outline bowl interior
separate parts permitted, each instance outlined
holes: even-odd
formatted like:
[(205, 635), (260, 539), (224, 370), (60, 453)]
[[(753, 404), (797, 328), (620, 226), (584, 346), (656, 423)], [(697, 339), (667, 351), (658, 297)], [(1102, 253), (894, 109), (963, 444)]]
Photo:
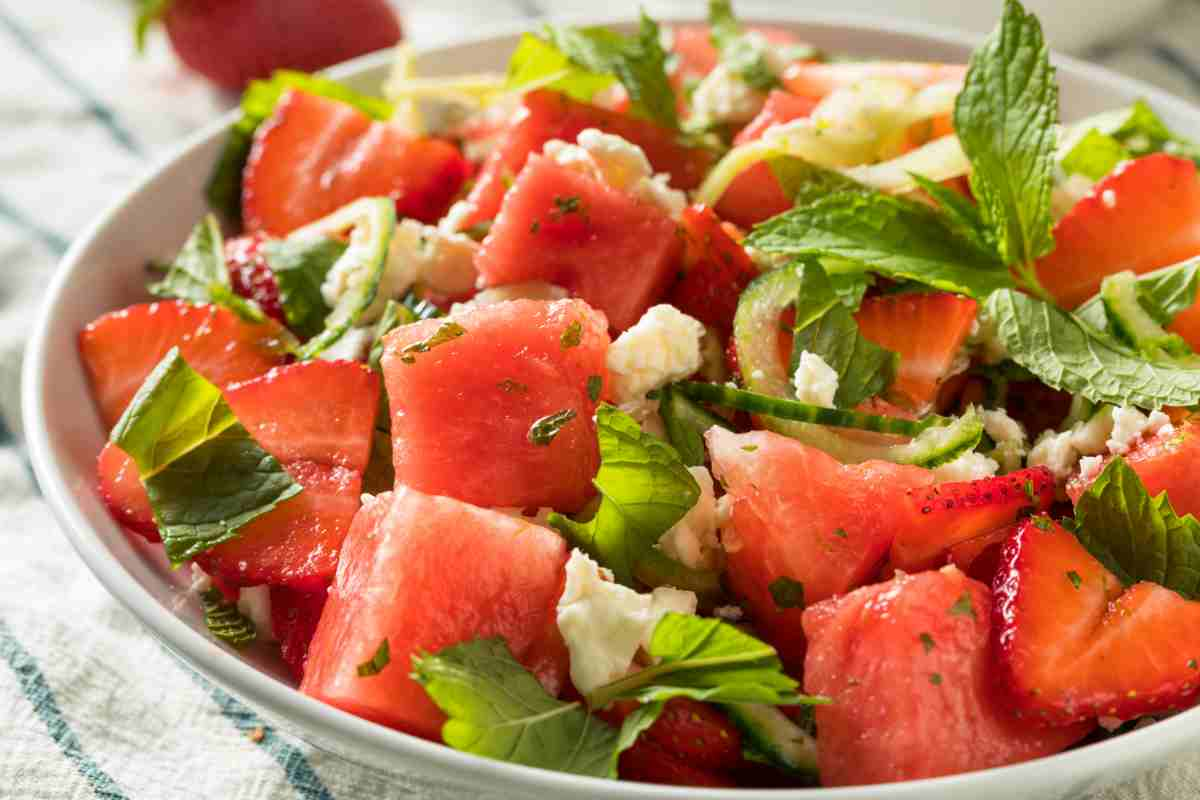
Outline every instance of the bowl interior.
[[(88, 322), (107, 311), (145, 300), (146, 263), (172, 256), (205, 209), (203, 187), (232, 117), (185, 142), (76, 241), (54, 277), (27, 352), (23, 390), (25, 422), (33, 464), (45, 493), (77, 550), (103, 583), (169, 647), (215, 681), (327, 746), (379, 767), (419, 761), (425, 770), (517, 789), (539, 786), (578, 796), (684, 796), (690, 793), (660, 787), (596, 782), (475, 759), (354, 718), (295, 693), (277, 657), (265, 645), (237, 653), (208, 639), (196, 601), (186, 592), (190, 577), (186, 570), (172, 572), (159, 552), (132, 542), (111, 519), (93, 490), (95, 458), (107, 436), (92, 403), (76, 347), (76, 335)], [(1098, 745), (1054, 758), (1055, 768), (1036, 769), (1047, 761), (952, 778), (890, 786), (886, 789), (824, 790), (812, 795), (834, 800), (853, 797), (951, 797), (968, 787), (982, 797), (991, 797), (989, 786), (1012, 785), (1011, 780), (1058, 787), (1065, 795), (1093, 784), (1103, 761), (1110, 773), (1117, 767), (1156, 759), (1186, 742), (1178, 719), (1120, 739), (1122, 744)], [(823, 50), (864, 56), (954, 61), (967, 57), (972, 39), (911, 25), (885, 27), (877, 23), (806, 19), (759, 21), (791, 28)], [(1062, 58), (1059, 63), (1063, 118), (1069, 120), (1146, 97), (1173, 128), (1200, 137), (1200, 113), (1180, 100), (1099, 69)], [(425, 51), (418, 56), (421, 75), (445, 75), (502, 68), (520, 33), (514, 31)], [(333, 74), (358, 88), (375, 92), (388, 71), (388, 56), (378, 53), (341, 66)], [(739, 798), (768, 793), (746, 791)]]

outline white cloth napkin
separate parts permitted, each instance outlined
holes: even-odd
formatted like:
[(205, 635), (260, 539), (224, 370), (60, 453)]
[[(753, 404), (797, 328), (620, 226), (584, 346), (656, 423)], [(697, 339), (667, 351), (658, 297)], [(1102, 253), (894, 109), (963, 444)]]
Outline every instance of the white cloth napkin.
[[(336, 800), (406, 798), (440, 800), (460, 795), (416, 776), (382, 776), (315, 750), (288, 733), (267, 726), (251, 709), (211, 684), (170, 655), (100, 587), (73, 554), (36, 489), (19, 445), (18, 372), (21, 350), (40, 291), (72, 237), (161, 156), (166, 146), (206, 123), (233, 102), (178, 68), (161, 37), (152, 37), (147, 57), (136, 59), (131, 51), (130, 4), (122, 0), (0, 0), (0, 327), (0, 680), (0, 799), (55, 800), (98, 797), (107, 800)], [(1092, 54), (1111, 65), (1191, 97), (1200, 97), (1200, 69), (1187, 54), (1200, 29), (1200, 8), (1189, 2), (1173, 6), (1132, 42), (1124, 30), (1114, 46)], [(405, 9), (410, 36), (420, 44), (504, 19), (533, 18), (544, 10), (532, 0), (464, 0), (445, 6), (413, 2)], [(1194, 756), (1097, 796), (1096, 800), (1161, 800), (1200, 796), (1200, 748)], [(647, 4), (651, 11), (698, 10), (698, 3)], [(604, 5), (607, 15), (634, 11), (633, 2)]]

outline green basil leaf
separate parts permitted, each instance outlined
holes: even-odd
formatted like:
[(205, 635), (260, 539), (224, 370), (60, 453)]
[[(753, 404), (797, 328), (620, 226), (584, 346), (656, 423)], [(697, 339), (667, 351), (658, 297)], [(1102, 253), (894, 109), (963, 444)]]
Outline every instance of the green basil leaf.
[(1188, 600), (1200, 600), (1200, 523), (1190, 514), (1180, 517), (1175, 513), (1165, 491), (1152, 498), (1138, 475), (1122, 457), (1112, 459), (1076, 504), (1076, 534), (1082, 544), (1127, 586), (1140, 581), (1149, 581), (1173, 590)]
[(198, 304), (213, 303), (227, 307), (240, 317), (251, 322), (263, 322), (266, 318), (257, 304), (233, 293), (224, 253), (224, 245), (219, 224), (214, 216), (210, 214), (204, 217), (193, 230), (180, 252), (168, 266), (166, 274), (162, 280), (147, 288), (155, 297), (183, 299)]
[(321, 284), (332, 267), (345, 253), (348, 244), (335, 238), (306, 237), (297, 239), (270, 240), (263, 245), (263, 256), (276, 281), (279, 293), (279, 301), (289, 328), (303, 338), (310, 338), (322, 332), (325, 318), (330, 311), (321, 294)]
[(700, 488), (672, 446), (643, 432), (636, 421), (611, 405), (601, 404), (595, 413), (602, 464), (593, 482), (601, 494), (601, 502), (594, 516), (586, 522), (577, 522), (559, 514), (550, 514), (549, 523), (569, 540), (612, 571), (617, 580), (628, 585), (632, 583), (637, 562), (699, 500)]

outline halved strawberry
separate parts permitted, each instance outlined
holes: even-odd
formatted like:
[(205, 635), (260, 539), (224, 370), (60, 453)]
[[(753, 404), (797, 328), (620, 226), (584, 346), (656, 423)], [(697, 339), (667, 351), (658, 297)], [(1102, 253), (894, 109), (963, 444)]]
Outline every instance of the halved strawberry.
[[(1200, 482), (1196, 478), (1196, 469), (1200, 461), (1200, 421), (1188, 421), (1173, 429), (1162, 431), (1157, 435), (1141, 439), (1123, 457), (1140, 478), (1149, 493), (1153, 496), (1165, 491), (1175, 511), (1181, 515), (1190, 513), (1200, 515)], [(1096, 470), (1087, 477), (1077, 474), (1068, 481), (1066, 488), (1072, 502), (1077, 502), (1101, 470)], [(1106, 456), (1103, 465), (1107, 465), (1113, 456)]]
[(902, 81), (916, 88), (921, 88), (944, 82), (961, 82), (965, 76), (967, 65), (927, 62), (873, 61), (853, 62), (799, 62), (791, 64), (785, 71), (781, 80), (787, 90), (798, 95), (819, 99), (837, 89), (849, 87), (869, 79), (886, 79)]
[(674, 698), (665, 705), (659, 719), (641, 735), (642, 739), (653, 743), (689, 764), (711, 771), (721, 771), (735, 768), (742, 760), (741, 733), (726, 717), (710, 705), (686, 698)]
[(679, 143), (677, 133), (648, 121), (631, 117), (623, 113), (576, 101), (556, 92), (540, 90), (527, 93), (522, 99), (522, 105), (499, 147), (488, 157), (467, 199), (473, 210), (461, 223), (462, 228), (496, 218), (505, 194), (530, 155), (541, 151), (544, 144), (552, 139), (574, 142), (580, 132), (587, 128), (596, 128), (622, 137), (639, 146), (656, 172), (669, 173), (671, 185), (682, 190), (697, 187), (713, 162), (713, 152), (700, 147), (688, 147)]
[(757, 269), (742, 246), (725, 230), (716, 214), (710, 208), (703, 206), (692, 206), (684, 210), (681, 220), (681, 228), (685, 238), (683, 262), (684, 273), (671, 291), (669, 301), (686, 313), (704, 322), (727, 332), (731, 329), (740, 294), (757, 274)]
[(285, 587), (271, 587), (270, 593), (272, 625), (274, 633), (280, 644), (281, 656), (298, 682), (302, 680), (308, 655), (308, 649), (328, 597), (328, 587), (323, 587), (313, 591), (299, 591)]
[(272, 320), (259, 324), (247, 323), (226, 309), (211, 305), (192, 305), (179, 300), (134, 305), (102, 316), (85, 327), (79, 337), (80, 352), (89, 376), (94, 396), (106, 427), (111, 428), (117, 421), (143, 381), (171, 347), (178, 346), (188, 364), (207, 379), (221, 387), (259, 375), (286, 360), (285, 330)]
[(1193, 161), (1160, 153), (1125, 162), (1103, 179), (1058, 222), (1054, 229), (1055, 249), (1037, 262), (1037, 276), (1042, 284), (1063, 307), (1073, 308), (1098, 292), (1103, 277), (1126, 270), (1142, 273), (1200, 254), (1200, 186)]
[(140, 479), (136, 464), (125, 452), (112, 443), (106, 443), (97, 461), (98, 491), (109, 510), (116, 520), (128, 529), (142, 536), (152, 543), (161, 541), (148, 498)]
[(1016, 530), (1018, 524), (1013, 524), (956, 544), (949, 548), (946, 559), (948, 564), (953, 564), (970, 577), (990, 586), (999, 568), (1004, 545)]
[(439, 220), (459, 192), (469, 171), (469, 165), (453, 144), (437, 139), (411, 136), (398, 127), (373, 120), (348, 104), (290, 89), (279, 100), (270, 118), (257, 129), (243, 175), (242, 204), (245, 229), (280, 236), (322, 217), (362, 196), (386, 196), (395, 199), (397, 214), (431, 223)]
[(995, 584), (994, 634), (1000, 679), (1025, 724), (1062, 725), (1103, 715), (1124, 719), (1191, 706), (1200, 690), (1200, 602), (1191, 602), (1159, 585), (1141, 581), (1127, 588), (1083, 547), (1073, 534), (1042, 516), (1025, 521), (1006, 544)]
[(368, 462), (380, 387), (379, 375), (354, 361), (307, 361), (276, 369), (259, 378), (230, 387), (224, 395), (237, 417), (263, 448), (280, 461), (304, 491), (241, 529), (236, 538), (203, 552), (196, 560), (206, 572), (239, 586), (263, 584), (284, 585), (311, 592), (328, 584), (336, 567), (341, 543), (360, 504), (361, 479)]
[(856, 316), (861, 333), (868, 339), (900, 355), (899, 369), (889, 393), (900, 404), (919, 410), (926, 408), (936, 399), (939, 384), (951, 375), (962, 354), (962, 350), (976, 317), (977, 305), (976, 300), (949, 293), (909, 293), (870, 297), (864, 300)]
[(890, 556), (892, 567), (908, 572), (918, 572), (943, 563), (948, 550), (955, 545), (1010, 525), (1022, 516), (1048, 510), (1054, 500), (1056, 480), (1047, 467), (1034, 467), (1006, 475), (971, 481), (944, 483), (909, 490), (902, 503), (908, 518), (896, 526)]
[(266, 315), (286, 325), (286, 320), (280, 301), (278, 285), (261, 249), (268, 238), (259, 232), (230, 239), (225, 242), (224, 253), (227, 267), (234, 292), (243, 297), (255, 301)]
[(1015, 718), (994, 688), (990, 650), (992, 592), (951, 566), (938, 571), (903, 576), (818, 603), (805, 612), (802, 626), (810, 644), (804, 670), (804, 691), (829, 697), (833, 703), (815, 707), (819, 737), (818, 760), (823, 786), (885, 783), (959, 773), (1023, 761), (1062, 750), (1086, 734), (1091, 724), (1044, 731)]

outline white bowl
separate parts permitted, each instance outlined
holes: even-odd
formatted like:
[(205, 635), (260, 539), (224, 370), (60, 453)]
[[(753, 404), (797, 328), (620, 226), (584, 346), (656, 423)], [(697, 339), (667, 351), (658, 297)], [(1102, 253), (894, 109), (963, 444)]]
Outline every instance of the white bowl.
[[(120, 531), (93, 490), (95, 460), (105, 438), (76, 349), (77, 332), (98, 315), (144, 299), (145, 263), (172, 256), (205, 209), (202, 189), (233, 115), (186, 141), (76, 240), (53, 278), (27, 350), (23, 375), (24, 422), (32, 462), (45, 496), (77, 552), (106, 588), (176, 655), (286, 729), (351, 760), (389, 772), (419, 773), (480, 792), (582, 798), (778, 798), (946, 800), (970, 795), (975, 800), (1007, 800), (1012, 797), (1075, 798), (1135, 775), (1200, 742), (1200, 710), (1194, 710), (1115, 739), (1023, 764), (938, 779), (849, 789), (707, 791), (581, 778), (478, 758), (363, 720), (298, 693), (287, 680), (277, 658), (264, 649), (240, 653), (215, 642), (206, 633), (197, 606), (181, 589), (187, 576), (167, 570), (160, 554), (134, 543)], [(964, 60), (975, 42), (972, 37), (921, 26), (804, 16), (777, 17), (768, 23), (792, 27), (821, 49), (867, 56), (939, 60)], [(1058, 60), (1065, 120), (1146, 97), (1172, 127), (1200, 138), (1200, 111), (1167, 94), (1098, 68), (1064, 58)], [(510, 27), (506, 32), (425, 51), (420, 55), (420, 70), (428, 75), (502, 68), (519, 32)], [(375, 89), (386, 73), (389, 56), (377, 53), (342, 66), (333, 74), (362, 88)]]

